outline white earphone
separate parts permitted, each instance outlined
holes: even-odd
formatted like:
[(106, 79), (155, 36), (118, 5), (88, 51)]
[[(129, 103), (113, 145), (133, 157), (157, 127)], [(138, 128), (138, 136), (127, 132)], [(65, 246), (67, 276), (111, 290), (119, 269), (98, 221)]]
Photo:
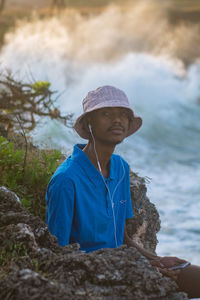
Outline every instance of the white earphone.
[(99, 170), (102, 176), (102, 171), (100, 163), (98, 157), (96, 150), (95, 141), (94, 136), (92, 131), (92, 127), (91, 124), (88, 124), (88, 127), (92, 137), (94, 144), (94, 149), (96, 157)]
[(92, 128), (91, 124), (88, 124), (89, 131), (92, 133)]

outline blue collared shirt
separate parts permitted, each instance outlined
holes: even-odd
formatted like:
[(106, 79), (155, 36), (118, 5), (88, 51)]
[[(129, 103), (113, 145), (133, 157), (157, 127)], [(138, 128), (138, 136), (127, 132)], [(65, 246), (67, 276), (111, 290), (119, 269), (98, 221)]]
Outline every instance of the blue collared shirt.
[[(103, 248), (114, 248), (123, 244), (123, 238), (125, 219), (132, 218), (133, 216), (130, 192), (129, 165), (120, 156), (114, 154), (111, 156), (109, 177), (105, 178), (109, 193), (101, 175), (87, 156), (82, 150), (85, 145), (75, 145), (72, 155), (65, 160), (57, 169), (52, 177), (47, 189), (46, 198), (47, 209), (46, 216), (46, 220), (50, 232), (58, 238), (59, 245), (63, 246), (72, 243), (79, 243), (82, 250), (88, 252)], [(113, 216), (113, 211), (110, 198), (113, 198), (114, 207), (115, 223)]]

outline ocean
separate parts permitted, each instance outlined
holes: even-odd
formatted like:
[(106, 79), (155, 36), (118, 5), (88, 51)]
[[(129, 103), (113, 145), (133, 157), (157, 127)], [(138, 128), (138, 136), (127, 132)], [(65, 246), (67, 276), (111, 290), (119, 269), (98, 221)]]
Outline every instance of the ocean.
[[(41, 19), (35, 13), (30, 21), (18, 21), (14, 29), (7, 33), (4, 44), (0, 51), (0, 70), (11, 70), (15, 77), (25, 81), (44, 80), (50, 81), (52, 90), (58, 91), (59, 96), (55, 103), (63, 113), (74, 113), (74, 121), (82, 110), (81, 104), (88, 91), (103, 85), (113, 85), (125, 91), (129, 98), (132, 107), (143, 119), (143, 126), (137, 133), (128, 138), (116, 148), (116, 153), (120, 153), (129, 163), (133, 171), (148, 179), (147, 192), (149, 198), (156, 206), (159, 212), (161, 220), (161, 229), (158, 235), (159, 244), (156, 251), (160, 255), (174, 255), (188, 260), (195, 264), (200, 264), (200, 80), (200, 56), (198, 51), (200, 43), (200, 26), (196, 24), (183, 24), (172, 26), (169, 21), (164, 7), (156, 7), (155, 2), (148, 1), (130, 6), (126, 11), (117, 6), (112, 5), (100, 14), (82, 15), (72, 10), (66, 10), (59, 14)], [(55, 121), (44, 119), (41, 124), (34, 130), (33, 135), (34, 143), (43, 147), (56, 148), (62, 150), (66, 155), (70, 154), (75, 143), (87, 141), (80, 139), (73, 129)]]

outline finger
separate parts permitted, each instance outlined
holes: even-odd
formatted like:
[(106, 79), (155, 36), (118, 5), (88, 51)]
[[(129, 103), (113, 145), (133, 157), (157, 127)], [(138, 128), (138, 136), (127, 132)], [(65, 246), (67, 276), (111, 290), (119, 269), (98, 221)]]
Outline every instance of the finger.
[(178, 263), (179, 264), (181, 264), (187, 262), (185, 259), (180, 258), (176, 257), (172, 257), (174, 261)]
[(149, 261), (152, 266), (161, 267), (162, 267), (162, 264), (157, 260), (152, 260), (150, 261)]

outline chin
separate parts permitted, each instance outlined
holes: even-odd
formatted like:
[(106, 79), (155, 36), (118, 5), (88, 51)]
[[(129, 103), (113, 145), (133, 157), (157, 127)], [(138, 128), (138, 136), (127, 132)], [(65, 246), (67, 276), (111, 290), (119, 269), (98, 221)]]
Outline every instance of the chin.
[(124, 138), (125, 137), (121, 138), (117, 138), (110, 141), (112, 144), (117, 145), (123, 142)]

